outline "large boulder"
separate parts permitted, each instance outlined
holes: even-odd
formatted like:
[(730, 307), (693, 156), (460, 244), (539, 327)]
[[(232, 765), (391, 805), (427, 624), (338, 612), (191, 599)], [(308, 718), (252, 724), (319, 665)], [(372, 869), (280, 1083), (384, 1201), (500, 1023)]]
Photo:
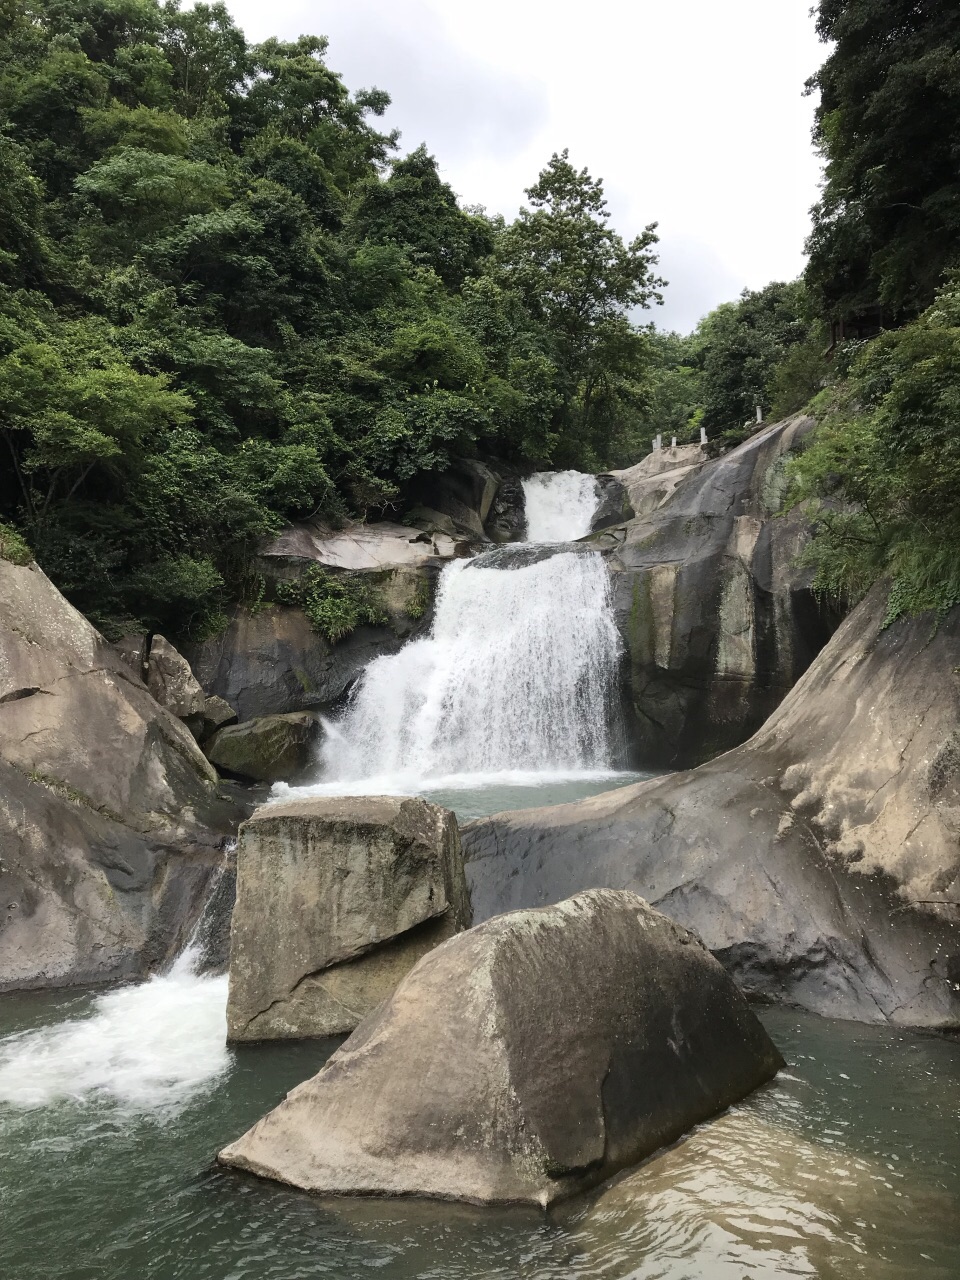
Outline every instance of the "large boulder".
[(512, 908), (555, 902), (589, 885), (631, 889), (698, 933), (746, 991), (759, 997), (796, 1004), (826, 1016), (954, 1028), (960, 1019), (960, 608), (938, 623), (929, 616), (884, 627), (885, 593), (880, 589), (858, 606), (768, 722), (747, 744), (705, 765), (556, 808), (495, 815), (464, 827), (462, 837), (475, 916), (481, 919)]
[(379, 655), (397, 652), (405, 638), (390, 626), (362, 626), (334, 645), (319, 636), (304, 613), (297, 608), (276, 605), (254, 610), (238, 608), (224, 633), (185, 648), (194, 672), (207, 695), (219, 697), (236, 710), (241, 720), (326, 707), (341, 697), (369, 662)]
[(797, 417), (768, 427), (720, 459), (708, 461), (699, 445), (657, 450), (632, 469), (612, 474), (624, 485), (637, 517), (594, 536), (593, 543), (606, 550), (612, 575), (615, 610), (627, 651), (625, 701), (636, 763), (657, 768), (695, 765), (741, 743), (762, 724), (809, 665), (840, 619), (811, 589), (810, 573), (796, 564), (810, 533), (801, 513), (779, 516), (786, 484), (786, 464), (814, 424), (811, 418)]
[(272, 783), (280, 781), (300, 782), (318, 768), (319, 751), (324, 736), (322, 723), (317, 715), (309, 712), (295, 712), (286, 714), (267, 716), (219, 728), (204, 744), (204, 751), (208, 759), (223, 773), (243, 780)]
[(351, 1031), (365, 1014), (382, 1002), (423, 954), (471, 922), (456, 821), (452, 813), (422, 800), (393, 797), (290, 800), (261, 807), (240, 829), (237, 852), (237, 899), (232, 926), (227, 1035), (233, 1040), (319, 1037)]
[(222, 862), (222, 843), (236, 817), (233, 808), (218, 797), (215, 774), (184, 724), (158, 704), (127, 662), (63, 597), (37, 567), (0, 561), (0, 989), (90, 982), (133, 976), (161, 962), (180, 945), (201, 907), (210, 879)]
[(520, 1202), (543, 1206), (594, 1185), (655, 1151), (766, 1082), (784, 1063), (728, 976), (695, 938), (632, 894), (593, 890), (553, 907), (504, 915), (451, 940), (420, 961), (386, 1004), (369, 1018), (314, 1078), (303, 1084), (219, 1157), (223, 1163), (318, 1193), (424, 1195), (482, 1203)]
[(150, 692), (159, 703), (174, 715), (182, 719), (202, 713), (204, 706), (204, 692), (194, 676), (188, 662), (166, 638), (156, 633), (151, 639), (146, 658), (146, 683)]

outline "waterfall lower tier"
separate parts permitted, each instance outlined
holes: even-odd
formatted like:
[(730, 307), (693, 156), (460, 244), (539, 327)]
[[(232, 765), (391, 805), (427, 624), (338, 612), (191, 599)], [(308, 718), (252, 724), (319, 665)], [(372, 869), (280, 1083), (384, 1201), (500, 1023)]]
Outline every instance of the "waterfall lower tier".
[(523, 482), (527, 541), (545, 543), (574, 541), (588, 534), (598, 505), (599, 495), (596, 479), (593, 475), (571, 471), (536, 473)]
[(607, 570), (598, 553), (559, 552), (539, 562), (513, 569), (486, 567), (481, 563), (458, 561), (446, 566), (441, 576), (434, 623), (430, 637), (408, 643), (400, 653), (375, 660), (367, 668), (341, 722), (329, 725), (322, 772), (325, 789), (349, 789), (377, 778), (387, 788), (466, 774), (570, 774), (611, 769), (616, 745), (614, 694), (621, 642), (613, 619)]

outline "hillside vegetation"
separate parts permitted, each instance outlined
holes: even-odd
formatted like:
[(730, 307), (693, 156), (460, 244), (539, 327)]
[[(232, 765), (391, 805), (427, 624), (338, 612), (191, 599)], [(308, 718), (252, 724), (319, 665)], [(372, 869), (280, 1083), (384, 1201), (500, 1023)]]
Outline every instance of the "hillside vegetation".
[(601, 183), (556, 154), (528, 191), (529, 205), (511, 225), (460, 205), (424, 146), (397, 159), (397, 138), (377, 128), (389, 98), (377, 88), (351, 92), (327, 66), (323, 37), (249, 45), (221, 3), (184, 8), (172, 0), (3, 0), (0, 9), (0, 521), (25, 539), (62, 590), (110, 634), (135, 625), (201, 633), (217, 626), (227, 605), (255, 589), (249, 567), (257, 542), (291, 518), (317, 516), (333, 521), (402, 514), (405, 487), (417, 474), (446, 469), (451, 456), (490, 453), (518, 466), (601, 468), (636, 451), (648, 389), (649, 338), (632, 316), (657, 299), (653, 226), (628, 245), (609, 226)]

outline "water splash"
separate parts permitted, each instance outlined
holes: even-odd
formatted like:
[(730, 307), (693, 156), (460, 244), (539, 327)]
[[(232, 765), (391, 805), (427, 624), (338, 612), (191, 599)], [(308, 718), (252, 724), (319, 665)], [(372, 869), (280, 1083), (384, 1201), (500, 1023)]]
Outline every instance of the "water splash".
[(569, 469), (568, 471), (536, 473), (523, 482), (527, 536), (527, 541), (541, 543), (574, 541), (589, 533), (592, 520), (597, 508), (599, 497), (596, 477)]
[(612, 614), (608, 574), (599, 554), (560, 552), (521, 568), (502, 569), (456, 560), (442, 570), (432, 634), (369, 664), (341, 722), (327, 725), (322, 785), (309, 791), (370, 790), (420, 790), (460, 776), (546, 775), (570, 778), (610, 770), (616, 744), (612, 708), (621, 641)]
[(23, 1109), (42, 1107), (65, 1100), (81, 1103), (108, 1102), (125, 1112), (177, 1110), (229, 1068), (230, 1054), (225, 1044), (227, 976), (200, 976), (196, 971), (199, 949), (185, 950), (167, 974), (107, 992), (94, 999), (91, 1014), (0, 1040), (0, 1103)]

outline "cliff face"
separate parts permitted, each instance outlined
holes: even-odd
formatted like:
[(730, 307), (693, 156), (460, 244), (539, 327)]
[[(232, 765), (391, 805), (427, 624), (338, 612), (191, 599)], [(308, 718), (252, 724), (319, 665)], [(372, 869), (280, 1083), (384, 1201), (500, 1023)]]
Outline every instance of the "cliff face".
[(161, 707), (116, 650), (69, 604), (35, 565), (21, 567), (0, 559), (0, 989), (106, 980), (135, 974), (164, 959), (196, 915), (212, 873), (223, 857), (220, 846), (233, 814), (216, 792), (216, 776), (183, 723)]
[(462, 834), (475, 918), (559, 900), (589, 885), (634, 890), (680, 923), (696, 930), (746, 991), (829, 1015), (912, 1025), (956, 1026), (960, 1014), (960, 609), (935, 627), (930, 617), (901, 621), (883, 631), (884, 592), (880, 589), (853, 612), (762, 729), (749, 742), (703, 766), (566, 806), (498, 815), (467, 825)]
[(594, 543), (606, 551), (614, 585), (615, 609), (626, 648), (624, 700), (635, 757), (641, 765), (688, 768), (740, 743), (762, 724), (818, 653), (840, 620), (810, 592), (809, 576), (794, 563), (809, 535), (801, 514), (777, 516), (784, 494), (786, 461), (813, 425), (813, 419), (798, 417), (768, 427), (719, 460), (707, 460), (698, 446), (656, 451), (630, 470), (616, 473), (638, 515), (595, 536)]

